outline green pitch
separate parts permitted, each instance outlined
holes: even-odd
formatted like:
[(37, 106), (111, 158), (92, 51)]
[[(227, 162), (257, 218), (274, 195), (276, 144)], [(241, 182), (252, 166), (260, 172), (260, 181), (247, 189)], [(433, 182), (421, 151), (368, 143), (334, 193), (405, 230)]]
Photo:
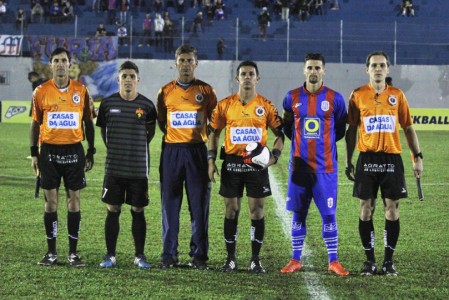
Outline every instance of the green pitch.
[[(47, 251), (43, 223), (43, 196), (34, 201), (34, 176), (29, 164), (29, 125), (0, 124), (0, 294), (2, 299), (32, 298), (43, 299), (85, 298), (94, 299), (115, 298), (188, 299), (312, 299), (316, 298), (345, 299), (449, 299), (448, 209), (449, 205), (449, 137), (447, 132), (418, 132), (424, 159), (424, 176), (422, 180), (425, 198), (423, 202), (418, 201), (408, 150), (403, 152), (410, 198), (401, 200), (400, 209), (401, 233), (395, 255), (395, 264), (400, 275), (396, 277), (375, 276), (370, 278), (357, 276), (365, 257), (358, 237), (358, 200), (352, 198), (352, 184), (344, 177), (344, 143), (339, 141), (340, 166), (338, 220), (340, 243), (339, 252), (340, 262), (352, 273), (349, 277), (339, 278), (327, 273), (327, 253), (321, 237), (321, 222), (317, 209), (312, 206), (308, 219), (307, 249), (302, 272), (294, 274), (282, 274), (278, 271), (287, 263), (290, 256), (290, 240), (283, 230), (283, 222), (276, 211), (275, 201), (270, 198), (266, 203), (266, 234), (260, 258), (268, 274), (254, 275), (246, 272), (250, 257), (249, 224), (248, 210), (244, 199), (240, 216), (237, 249), (239, 272), (231, 274), (222, 274), (219, 270), (226, 257), (222, 231), (224, 211), (224, 204), (218, 193), (218, 183), (213, 186), (210, 215), (210, 271), (191, 270), (186, 268), (138, 270), (133, 265), (133, 246), (129, 208), (125, 206), (121, 215), (121, 229), (117, 249), (117, 268), (109, 270), (100, 269), (99, 265), (105, 253), (104, 232), (105, 206), (100, 200), (104, 167), (105, 151), (98, 130), (96, 139), (97, 149), (94, 169), (87, 174), (88, 187), (81, 192), (82, 217), (79, 250), (87, 266), (80, 269), (69, 268), (65, 262), (68, 249), (66, 222), (66, 208), (64, 200), (60, 200), (59, 213), (58, 251), (60, 264), (55, 267), (41, 267), (36, 264)], [(148, 230), (145, 251), (150, 264), (157, 265), (161, 249), (161, 221), (158, 172), (161, 135), (158, 131), (151, 145), (150, 204), (146, 211)], [(180, 237), (180, 260), (184, 265), (188, 262), (190, 227), (186, 199), (184, 199)], [(282, 204), (285, 198), (289, 142), (279, 162), (271, 170), (277, 182)], [(377, 261), (381, 264), (383, 257), (383, 234), (384, 220), (380, 200), (375, 217)]]

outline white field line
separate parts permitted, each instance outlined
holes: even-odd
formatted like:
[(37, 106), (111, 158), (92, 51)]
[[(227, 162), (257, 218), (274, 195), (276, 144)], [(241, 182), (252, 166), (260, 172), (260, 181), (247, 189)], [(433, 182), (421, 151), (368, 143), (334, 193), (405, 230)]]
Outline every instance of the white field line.
[[(272, 191), (272, 196), (275, 201), (276, 207), (276, 212), (282, 223), (282, 227), (285, 235), (290, 241), (291, 235), (290, 231), (291, 225), (291, 216), (285, 208), (285, 193), (280, 192), (278, 183), (276, 179), (273, 175), (269, 169), (269, 178)], [(315, 272), (311, 271), (301, 272), (302, 277), (305, 281), (308, 292), (312, 299), (320, 299), (324, 300), (331, 299), (328, 294), (325, 288), (321, 284), (319, 276)], [(306, 263), (309, 267), (314, 267), (309, 263), (307, 258), (313, 255), (309, 249), (306, 243), (304, 243), (302, 258), (303, 263)]]

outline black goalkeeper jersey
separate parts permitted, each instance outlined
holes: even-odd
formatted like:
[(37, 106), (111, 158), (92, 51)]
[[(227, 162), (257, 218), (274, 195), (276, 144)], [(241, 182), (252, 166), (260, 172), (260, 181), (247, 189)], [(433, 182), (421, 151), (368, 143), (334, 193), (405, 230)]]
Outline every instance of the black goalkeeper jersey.
[(155, 124), (157, 116), (155, 107), (151, 100), (139, 94), (137, 98), (131, 101), (122, 100), (118, 92), (102, 101), (97, 118), (96, 125), (106, 129), (106, 140), (107, 152), (105, 168), (105, 174), (125, 178), (143, 178), (148, 177), (149, 169), (149, 153), (147, 135), (147, 125), (151, 125)]

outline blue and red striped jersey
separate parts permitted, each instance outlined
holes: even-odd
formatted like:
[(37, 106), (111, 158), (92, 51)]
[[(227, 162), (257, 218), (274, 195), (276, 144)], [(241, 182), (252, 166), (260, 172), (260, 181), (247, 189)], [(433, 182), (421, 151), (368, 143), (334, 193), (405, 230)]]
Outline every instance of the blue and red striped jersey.
[(283, 103), (283, 107), (285, 111), (293, 115), (293, 127), (290, 166), (291, 170), (295, 172), (312, 173), (329, 173), (338, 171), (337, 160), (337, 153), (336, 142), (344, 136), (347, 118), (347, 113), (343, 96), (339, 93), (323, 85), (316, 93), (311, 93), (303, 86), (288, 92), (285, 97)]

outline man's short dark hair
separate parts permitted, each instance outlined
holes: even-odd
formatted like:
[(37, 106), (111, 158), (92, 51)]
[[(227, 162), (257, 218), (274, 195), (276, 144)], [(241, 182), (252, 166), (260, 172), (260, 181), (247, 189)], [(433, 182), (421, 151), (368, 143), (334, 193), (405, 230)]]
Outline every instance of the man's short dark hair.
[(254, 67), (256, 71), (256, 75), (259, 76), (259, 72), (257, 64), (253, 61), (247, 60), (242, 62), (238, 65), (237, 70), (237, 75), (238, 77), (240, 68), (245, 66)]
[(139, 74), (139, 70), (137, 65), (133, 62), (128, 60), (121, 64), (121, 66), (119, 68), (119, 72), (126, 69), (130, 69), (135, 70), (136, 73)]
[(39, 74), (37, 72), (33, 71), (32, 71), (28, 73), (28, 80), (31, 81), (31, 79), (33, 76), (38, 77), (39, 77)]
[(325, 65), (325, 60), (324, 56), (320, 53), (306, 53), (304, 59), (305, 64), (308, 60), (317, 60), (321, 61), (323, 66)]
[(388, 55), (383, 51), (375, 51), (371, 53), (367, 56), (366, 63), (366, 67), (369, 67), (370, 63), (370, 60), (372, 56), (376, 56), (378, 55), (383, 56), (385, 57), (387, 62), (387, 66), (390, 66), (390, 60)]
[(176, 50), (175, 54), (175, 58), (182, 54), (188, 54), (192, 53), (195, 57), (196, 60), (197, 58), (197, 49), (193, 46), (186, 44), (179, 46)]
[(50, 60), (50, 64), (52, 61), (53, 57), (61, 53), (66, 53), (70, 64), (71, 60), (71, 57), (70, 53), (67, 49), (60, 47), (59, 47), (52, 51), (54, 52), (51, 53)]

